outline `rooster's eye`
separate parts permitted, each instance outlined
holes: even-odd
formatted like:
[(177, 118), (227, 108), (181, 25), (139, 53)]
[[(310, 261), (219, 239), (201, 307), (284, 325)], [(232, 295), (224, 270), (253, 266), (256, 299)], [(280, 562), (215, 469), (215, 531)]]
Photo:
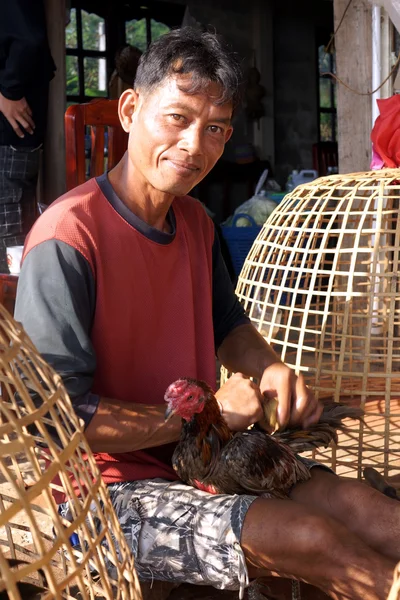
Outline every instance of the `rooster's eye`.
[(188, 396), (187, 399), (188, 400), (192, 400), (193, 399), (193, 395), (192, 394)]

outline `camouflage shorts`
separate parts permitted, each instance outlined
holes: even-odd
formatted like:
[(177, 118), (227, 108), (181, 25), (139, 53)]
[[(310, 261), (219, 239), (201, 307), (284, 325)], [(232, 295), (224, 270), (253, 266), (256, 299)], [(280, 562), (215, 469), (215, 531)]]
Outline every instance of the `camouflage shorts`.
[(115, 484), (108, 486), (112, 502), (126, 539), (134, 554), (139, 578), (143, 580), (158, 580), (191, 583), (201, 585), (211, 585), (220, 589), (243, 589), (248, 583), (247, 569), (243, 552), (240, 545), (241, 530), (248, 509), (256, 497), (248, 495), (235, 496), (221, 495), (213, 496), (179, 482), (169, 482), (159, 479)]
[[(127, 542), (134, 555), (137, 572), (140, 579), (149, 581), (158, 580), (171, 582), (213, 586), (219, 589), (242, 590), (249, 584), (246, 562), (240, 543), (242, 529), (245, 517), (250, 506), (257, 497), (250, 495), (211, 495), (179, 482), (171, 482), (161, 479), (134, 481), (108, 485), (110, 498)], [(59, 505), (59, 511), (66, 520), (73, 520), (67, 503)], [(318, 467), (331, 471), (316, 461), (299, 457), (309, 468)], [(112, 566), (108, 565), (111, 575)]]

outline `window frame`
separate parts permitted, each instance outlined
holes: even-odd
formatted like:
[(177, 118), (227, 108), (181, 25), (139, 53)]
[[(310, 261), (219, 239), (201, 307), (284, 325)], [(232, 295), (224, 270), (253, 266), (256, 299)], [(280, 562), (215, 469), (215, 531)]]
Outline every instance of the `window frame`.
[[(83, 48), (82, 10), (86, 10), (80, 6), (75, 6), (70, 9), (76, 11), (76, 34), (77, 44), (76, 48), (65, 47), (66, 56), (73, 56), (78, 58), (78, 78), (79, 94), (67, 94), (66, 97), (67, 103), (83, 103), (88, 102), (96, 98), (96, 96), (89, 96), (85, 94), (85, 82), (84, 59), (87, 58), (102, 58), (106, 60), (106, 69), (108, 73), (109, 56), (107, 38), (107, 29), (105, 26), (106, 46), (105, 50), (91, 50)], [(105, 21), (104, 17), (96, 13), (95, 14), (101, 18)], [(108, 88), (107, 93), (105, 97), (108, 97)], [(105, 96), (97, 96), (100, 98)]]
[[(319, 51), (323, 44), (317, 44), (317, 58), (318, 80), (317, 89), (318, 87), (318, 142), (322, 143), (327, 142), (337, 143), (337, 108), (335, 105), (335, 89), (337, 85), (337, 81), (327, 75), (322, 75), (319, 69)], [(332, 132), (332, 136), (330, 140), (321, 140), (321, 115), (326, 114), (331, 115)], [(330, 107), (325, 107), (321, 106), (321, 101), (320, 84), (321, 80), (328, 80), (331, 82), (330, 91)], [(331, 53), (326, 53), (329, 57), (329, 71), (334, 74), (335, 70), (335, 58), (334, 54), (330, 52)]]

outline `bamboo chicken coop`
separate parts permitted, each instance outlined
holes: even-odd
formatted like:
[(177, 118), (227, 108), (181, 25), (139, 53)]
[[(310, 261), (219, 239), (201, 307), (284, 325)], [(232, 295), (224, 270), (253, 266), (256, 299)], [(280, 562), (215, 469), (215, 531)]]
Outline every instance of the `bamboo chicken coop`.
[(239, 277), (236, 292), (252, 322), (287, 364), (302, 373), (319, 398), (331, 398), (363, 406), (366, 412), (365, 423), (351, 425), (349, 435), (341, 435), (338, 447), (316, 452), (315, 457), (345, 475), (361, 475), (364, 467), (372, 466), (385, 476), (398, 476), (400, 469), (400, 170), (384, 170), (372, 172), (330, 176), (298, 187), (273, 211), (251, 248)]
[[(140, 600), (141, 596), (132, 556), (123, 536), (106, 489), (61, 380), (40, 356), (22, 327), (0, 305), (0, 380), (2, 395), (0, 403), (0, 595), (15, 600), (26, 598), (46, 600), (63, 598), (67, 599)], [(63, 493), (69, 504), (71, 518), (65, 519), (59, 514), (52, 492)]]

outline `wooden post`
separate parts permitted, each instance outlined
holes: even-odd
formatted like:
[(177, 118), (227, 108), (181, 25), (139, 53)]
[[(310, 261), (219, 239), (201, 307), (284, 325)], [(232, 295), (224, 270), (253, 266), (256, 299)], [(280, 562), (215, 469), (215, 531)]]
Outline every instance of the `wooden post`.
[(45, 0), (48, 37), (51, 51), (57, 70), (54, 78), (50, 83), (47, 131), (44, 146), (43, 175), (43, 197), (41, 201), (49, 204), (65, 192), (65, 147), (64, 124), (64, 115), (66, 108), (65, 59), (65, 40), (66, 6), (65, 0)]
[[(371, 91), (372, 67), (372, 28), (371, 5), (368, 0), (353, 0), (335, 37), (337, 72), (338, 77), (350, 87), (362, 92)], [(371, 157), (371, 149), (370, 134), (372, 126), (371, 95), (361, 96), (350, 91), (344, 85), (338, 84), (338, 129), (339, 169), (341, 173), (355, 172), (369, 169)], [(336, 29), (348, 4), (348, 0), (334, 0), (334, 17)]]

